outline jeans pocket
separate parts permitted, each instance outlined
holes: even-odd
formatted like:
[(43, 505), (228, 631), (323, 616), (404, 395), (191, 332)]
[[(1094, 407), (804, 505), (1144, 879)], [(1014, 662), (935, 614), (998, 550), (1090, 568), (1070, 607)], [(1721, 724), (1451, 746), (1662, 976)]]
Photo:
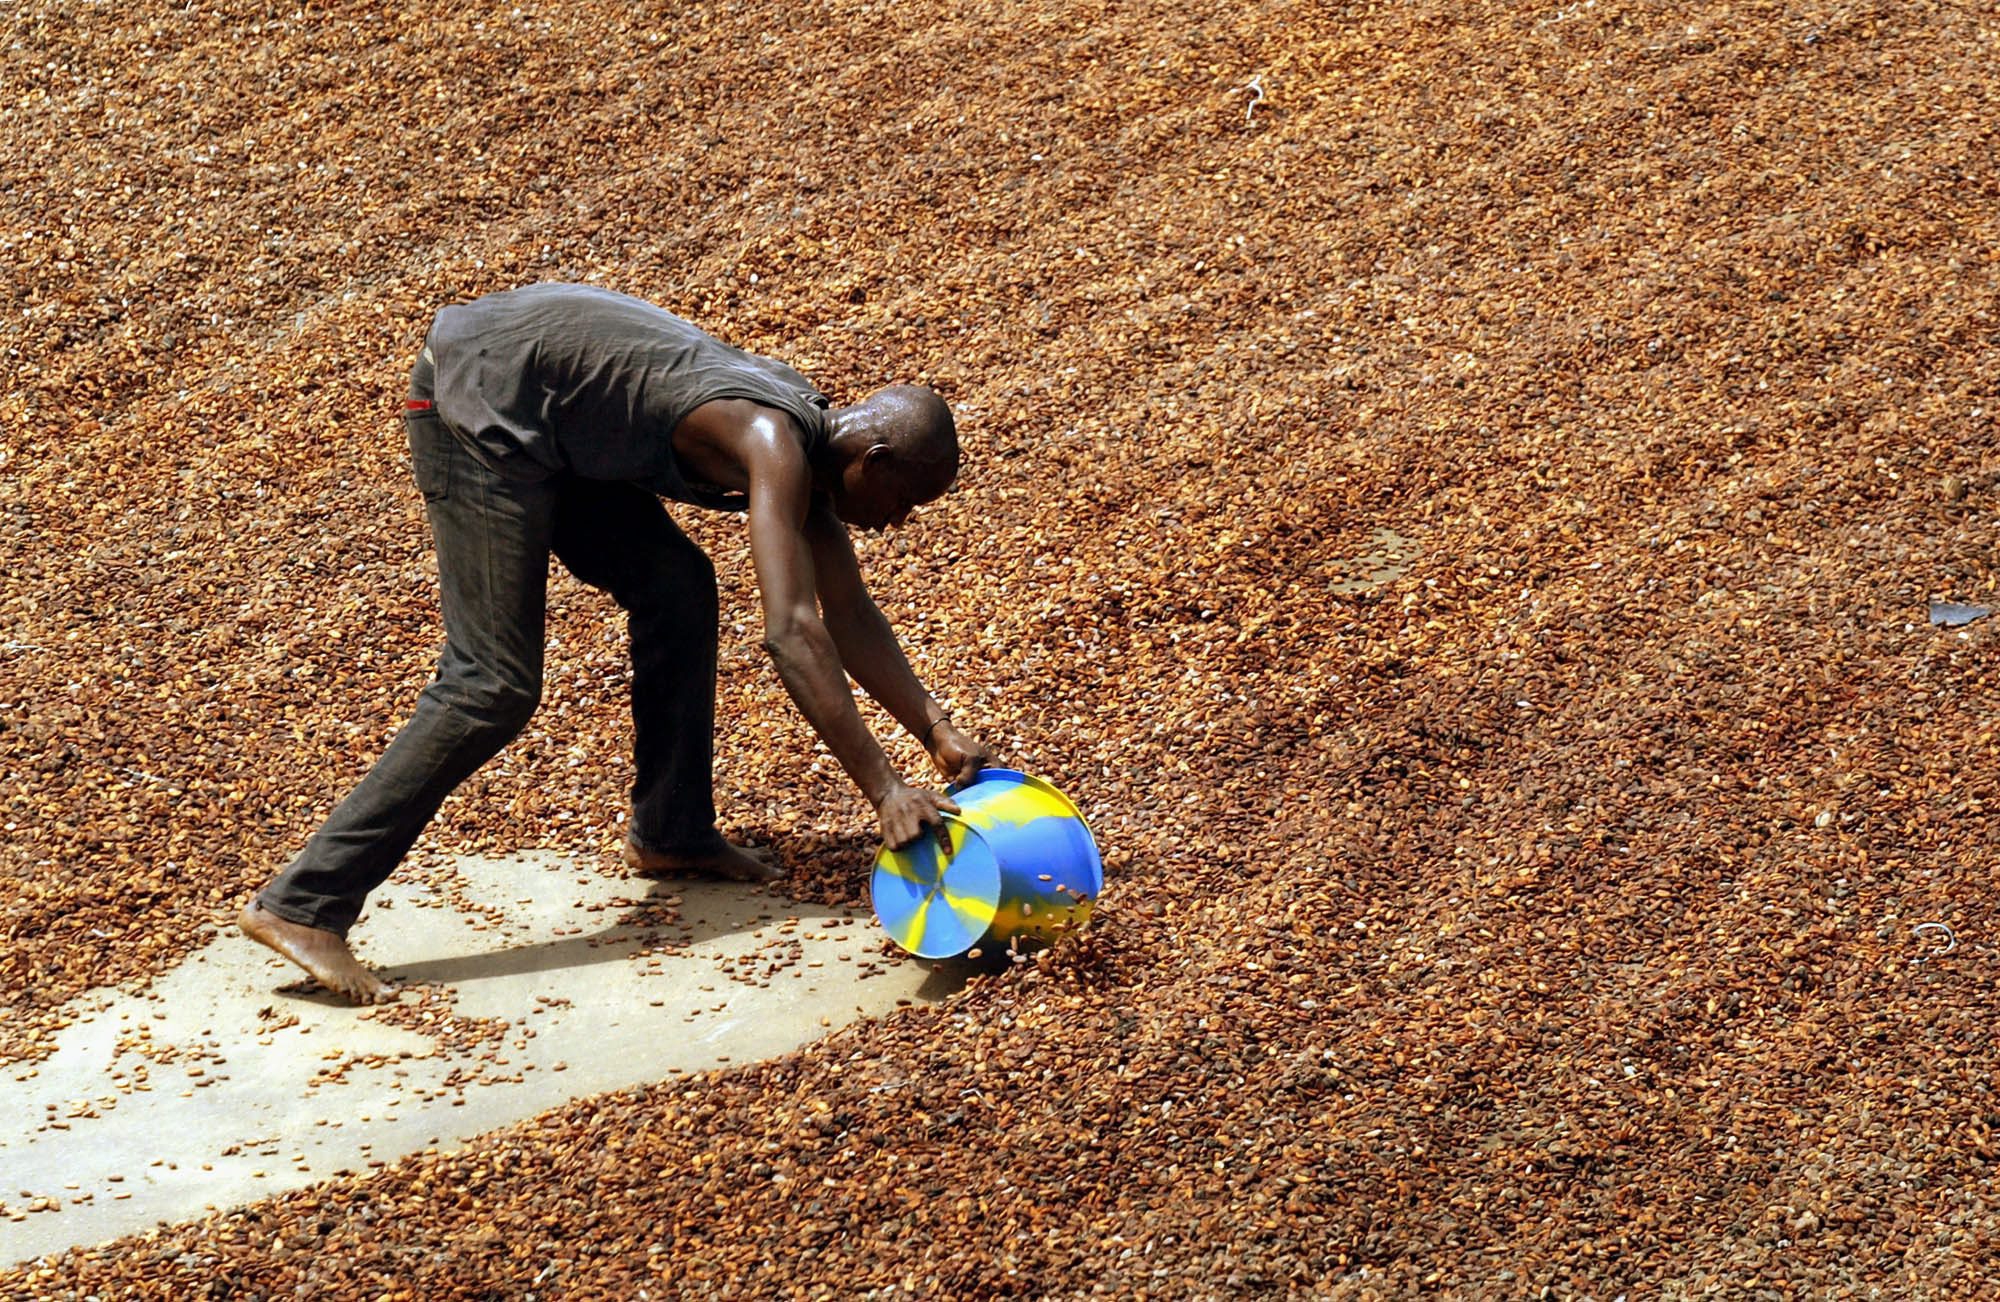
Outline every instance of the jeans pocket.
[(452, 436), (433, 412), (415, 412), (404, 415), (415, 483), (427, 502), (445, 499), (449, 494), (453, 456)]

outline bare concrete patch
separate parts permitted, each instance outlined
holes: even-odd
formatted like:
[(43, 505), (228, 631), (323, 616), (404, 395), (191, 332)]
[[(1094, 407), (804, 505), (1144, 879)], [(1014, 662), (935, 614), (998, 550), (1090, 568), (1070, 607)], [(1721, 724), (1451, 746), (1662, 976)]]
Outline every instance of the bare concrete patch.
[(1359, 556), (1332, 561), (1332, 566), (1345, 576), (1329, 584), (1329, 590), (1342, 595), (1371, 591), (1406, 575), (1422, 554), (1419, 546), (1393, 529), (1378, 526), (1370, 531), (1368, 549)]
[(93, 991), (47, 1060), (7, 1068), (0, 1117), (0, 1260), (12, 1263), (381, 1165), (426, 1147), (452, 1148), (478, 1134), (592, 1093), (778, 1055), (858, 1018), (951, 993), (963, 980), (887, 953), (869, 917), (794, 905), (757, 887), (725, 883), (618, 881), (538, 852), (507, 859), (473, 858), (399, 877), (378, 891), (352, 939), (359, 957), (408, 986), (395, 1005), (349, 1008), (296, 981), (297, 971), (234, 932), (219, 937), (141, 992)]

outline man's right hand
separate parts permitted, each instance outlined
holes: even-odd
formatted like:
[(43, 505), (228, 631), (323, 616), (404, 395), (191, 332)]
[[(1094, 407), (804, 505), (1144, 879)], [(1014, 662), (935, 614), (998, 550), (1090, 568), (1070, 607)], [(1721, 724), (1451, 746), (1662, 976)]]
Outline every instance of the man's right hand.
[(942, 834), (944, 827), (943, 812), (959, 813), (959, 806), (947, 796), (896, 779), (876, 805), (885, 844), (893, 849), (901, 849), (915, 843), (927, 830)]

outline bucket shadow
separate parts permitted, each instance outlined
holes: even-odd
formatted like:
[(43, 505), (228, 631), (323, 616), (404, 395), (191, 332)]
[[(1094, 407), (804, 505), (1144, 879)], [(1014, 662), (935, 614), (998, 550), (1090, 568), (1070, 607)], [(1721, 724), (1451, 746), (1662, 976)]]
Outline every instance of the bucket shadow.
[(933, 1003), (950, 998), (962, 992), (974, 977), (994, 972), (998, 969), (962, 960), (930, 960), (912, 959), (913, 962), (928, 962), (931, 967), (930, 973), (916, 992), (916, 997), (927, 1003)]

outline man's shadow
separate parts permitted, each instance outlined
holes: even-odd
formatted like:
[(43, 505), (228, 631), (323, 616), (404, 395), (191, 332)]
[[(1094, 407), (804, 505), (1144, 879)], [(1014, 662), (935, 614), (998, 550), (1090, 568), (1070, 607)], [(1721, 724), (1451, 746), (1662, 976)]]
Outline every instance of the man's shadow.
[[(789, 877), (764, 886), (734, 881), (689, 877), (629, 878), (628, 900), (614, 923), (596, 932), (535, 942), (504, 949), (408, 962), (378, 969), (384, 978), (399, 985), (446, 985), (625, 961), (664, 945), (678, 952), (715, 938), (747, 932), (788, 919), (850, 911), (792, 898), (787, 888), (810, 887), (814, 870), (828, 863), (869, 864), (874, 852), (873, 844), (852, 836), (807, 844), (798, 860), (788, 855), (777, 857)], [(915, 995), (928, 1002), (959, 992), (978, 969), (955, 963), (931, 963), (932, 970)], [(766, 845), (778, 844), (777, 837), (752, 837)], [(862, 914), (859, 925), (876, 925)]]
[(401, 984), (449, 984), (627, 961), (642, 951), (666, 945), (680, 950), (722, 936), (750, 931), (799, 912), (785, 901), (743, 883), (700, 879), (633, 880), (646, 891), (623, 909), (617, 922), (596, 932), (530, 943), (504, 949), (411, 962), (380, 969), (385, 979)]

